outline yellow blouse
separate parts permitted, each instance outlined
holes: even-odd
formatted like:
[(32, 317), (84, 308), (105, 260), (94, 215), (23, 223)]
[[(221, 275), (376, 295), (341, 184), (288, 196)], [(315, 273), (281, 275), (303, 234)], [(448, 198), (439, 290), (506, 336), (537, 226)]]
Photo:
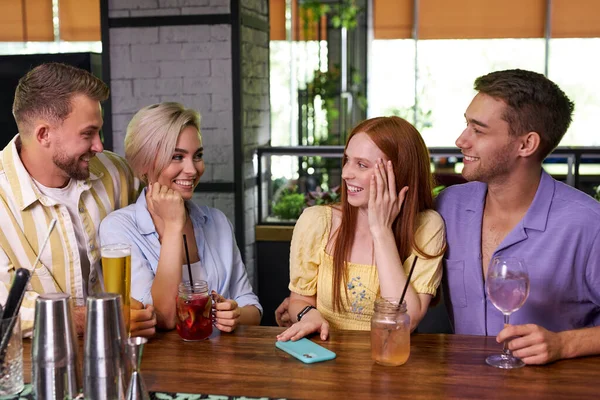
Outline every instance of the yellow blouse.
[[(348, 280), (346, 285), (347, 299), (342, 288), (342, 301), (345, 311), (341, 312), (334, 312), (332, 298), (333, 257), (326, 252), (326, 246), (330, 235), (332, 216), (331, 206), (314, 206), (305, 210), (297, 221), (292, 238), (290, 256), (290, 280), (289, 289), (297, 294), (317, 297), (317, 308), (333, 329), (370, 330), (370, 322), (373, 312), (373, 305), (379, 291), (378, 269), (373, 265), (346, 263)], [(443, 219), (436, 211), (428, 210), (419, 215), (415, 237), (416, 242), (421, 249), (428, 254), (438, 254), (445, 244), (445, 231)], [(411, 284), (417, 293), (435, 295), (442, 276), (441, 256), (430, 259), (419, 258), (411, 279)], [(413, 260), (417, 253), (413, 251), (402, 265), (408, 275)]]

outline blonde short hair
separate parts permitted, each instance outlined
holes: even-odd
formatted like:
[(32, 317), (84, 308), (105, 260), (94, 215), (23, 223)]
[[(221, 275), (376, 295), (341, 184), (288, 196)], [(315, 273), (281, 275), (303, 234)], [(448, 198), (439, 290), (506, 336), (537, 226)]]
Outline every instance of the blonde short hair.
[(200, 124), (201, 116), (196, 110), (185, 108), (182, 104), (174, 102), (157, 103), (143, 108), (136, 113), (128, 125), (125, 140), (125, 155), (127, 160), (137, 177), (147, 184), (149, 173), (153, 173), (157, 176), (169, 165), (180, 133), (185, 128), (189, 126), (195, 127), (200, 137)]

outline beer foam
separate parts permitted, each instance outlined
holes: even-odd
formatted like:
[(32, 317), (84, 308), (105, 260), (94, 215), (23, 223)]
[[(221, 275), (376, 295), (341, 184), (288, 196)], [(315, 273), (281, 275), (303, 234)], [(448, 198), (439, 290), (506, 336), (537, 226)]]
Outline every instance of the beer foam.
[(102, 249), (101, 252), (101, 257), (106, 258), (120, 258), (130, 256), (130, 250), (128, 249)]

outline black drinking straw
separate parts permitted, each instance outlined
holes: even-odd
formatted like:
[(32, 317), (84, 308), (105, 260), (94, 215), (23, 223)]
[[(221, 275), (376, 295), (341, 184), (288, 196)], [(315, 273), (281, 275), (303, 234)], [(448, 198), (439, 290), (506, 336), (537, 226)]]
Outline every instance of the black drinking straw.
[(187, 263), (188, 270), (191, 288), (192, 290), (192, 294), (194, 291), (194, 286), (190, 261), (188, 248), (187, 243), (186, 236), (187, 235), (183, 234), (184, 245)]
[(407, 280), (405, 285), (401, 296), (399, 302), (399, 306), (401, 306), (403, 302), (405, 295), (411, 279), (418, 257), (416, 255), (415, 257), (408, 275)]
[[(402, 305), (407, 290), (410, 283), (411, 278), (418, 258), (416, 255), (411, 266), (411, 268), (407, 277), (407, 280), (400, 298), (398, 304), (399, 310)], [(383, 346), (382, 348), (385, 349), (392, 332), (391, 329), (386, 329), (386, 330), (388, 334), (384, 341)]]

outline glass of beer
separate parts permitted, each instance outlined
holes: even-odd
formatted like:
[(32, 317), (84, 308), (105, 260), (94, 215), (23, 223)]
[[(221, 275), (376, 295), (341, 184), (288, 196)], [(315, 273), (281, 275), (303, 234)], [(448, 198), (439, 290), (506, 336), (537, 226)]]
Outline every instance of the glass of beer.
[(105, 245), (101, 247), (102, 269), (104, 288), (105, 292), (120, 294), (122, 298), (123, 314), (125, 324), (128, 334), (130, 329), (130, 299), (131, 277), (131, 248), (129, 244), (118, 243), (116, 244)]

